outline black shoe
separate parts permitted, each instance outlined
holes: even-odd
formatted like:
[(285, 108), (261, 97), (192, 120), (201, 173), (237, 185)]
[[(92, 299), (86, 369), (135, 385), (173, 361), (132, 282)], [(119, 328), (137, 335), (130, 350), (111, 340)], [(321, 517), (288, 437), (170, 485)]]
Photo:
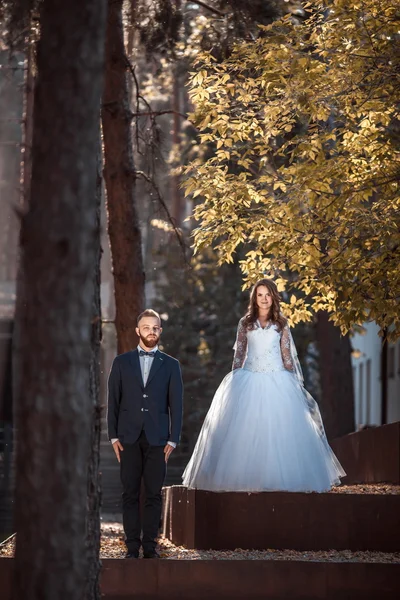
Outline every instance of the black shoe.
[(129, 551), (126, 553), (124, 558), (129, 559), (133, 558), (138, 559), (139, 557), (139, 553), (136, 549), (136, 551)]
[(148, 559), (155, 559), (160, 558), (160, 556), (157, 552), (156, 550), (153, 550), (148, 552), (144, 551), (143, 556), (143, 558)]

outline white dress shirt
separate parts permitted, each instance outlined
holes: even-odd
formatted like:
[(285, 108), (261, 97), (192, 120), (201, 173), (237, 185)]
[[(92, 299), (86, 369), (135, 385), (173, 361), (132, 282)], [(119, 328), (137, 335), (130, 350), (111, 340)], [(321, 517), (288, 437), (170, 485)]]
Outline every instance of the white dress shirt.
[[(143, 382), (145, 386), (146, 385), (151, 368), (154, 360), (154, 356), (150, 356), (146, 355), (140, 356), (140, 351), (147, 352), (156, 353), (158, 349), (157, 345), (149, 351), (142, 348), (139, 343), (137, 348), (139, 355), (139, 360)], [(176, 443), (171, 441), (166, 442), (174, 448), (176, 448)], [(114, 443), (119, 438), (112, 438), (110, 443)]]

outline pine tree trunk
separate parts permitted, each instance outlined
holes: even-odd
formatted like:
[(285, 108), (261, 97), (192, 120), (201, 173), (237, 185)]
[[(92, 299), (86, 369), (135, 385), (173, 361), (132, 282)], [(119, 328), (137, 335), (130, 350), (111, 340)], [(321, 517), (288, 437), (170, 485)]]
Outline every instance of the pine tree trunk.
[[(173, 72), (172, 105), (173, 111), (172, 142), (174, 150), (174, 153), (176, 153), (180, 143), (180, 118), (179, 113), (181, 112), (180, 103), (180, 89), (179, 66), (177, 65)], [(171, 213), (176, 227), (181, 227), (184, 218), (183, 211), (183, 204), (182, 192), (180, 188), (180, 178), (178, 174), (170, 175), (170, 178), (172, 205)]]
[(25, 302), (19, 304), (17, 316), (19, 338), (16, 371), (18, 393), (16, 399), (17, 453), (16, 515), (17, 539), (13, 596), (17, 600), (82, 600), (88, 565), (85, 559), (85, 535), (87, 500), (87, 461), (91, 437), (92, 400), (88, 393), (90, 384), (91, 326), (93, 295), (93, 274), (97, 260), (98, 230), (96, 223), (96, 161), (99, 131), (98, 109), (102, 90), (106, 6), (104, 0), (44, 0), (41, 13), (41, 37), (38, 48), (32, 153), (32, 175), (29, 208), (21, 223), (22, 268), (21, 289)]
[(34, 72), (34, 44), (30, 41), (27, 50), (25, 82), (24, 133), (23, 173), (23, 189), (22, 208), (24, 212), (28, 207), (28, 201), (30, 194), (30, 189), (32, 169), (32, 147), (33, 125), (34, 90), (35, 81)]
[(317, 316), (317, 338), (319, 353), (320, 379), (321, 385), (321, 398), (319, 404), (324, 422), (326, 432), (329, 439), (333, 439), (347, 434), (353, 431), (355, 426), (354, 415), (354, 401), (351, 358), (351, 348), (349, 336), (342, 336), (339, 329), (328, 319), (328, 314), (320, 311)]
[(101, 595), (99, 581), (101, 564), (99, 559), (100, 543), (100, 518), (101, 498), (100, 455), (101, 415), (100, 388), (100, 359), (101, 327), (101, 310), (100, 287), (101, 282), (100, 267), (101, 252), (100, 239), (100, 224), (102, 189), (102, 174), (101, 141), (99, 136), (98, 145), (97, 186), (96, 193), (97, 208), (96, 213), (96, 262), (93, 274), (93, 294), (91, 332), (90, 388), (90, 396), (92, 403), (91, 443), (89, 452), (87, 490), (87, 511), (86, 536), (88, 568), (87, 573), (84, 600), (100, 600)]
[[(29, 41), (26, 51), (24, 93), (23, 135), (23, 142), (22, 173), (22, 190), (20, 203), (22, 215), (27, 212), (29, 205), (32, 171), (32, 158), (33, 124), (34, 90), (35, 83), (34, 68), (34, 47), (33, 42)], [(18, 291), (16, 302), (15, 314), (18, 316), (21, 312), (25, 299), (22, 294), (22, 276), (20, 255), (18, 256), (17, 267), (17, 278), (16, 287)], [(13, 338), (13, 351), (16, 355), (20, 352), (19, 345), (19, 322), (15, 323)], [(21, 244), (18, 251), (21, 252)]]
[[(0, 192), (0, 282), (6, 282), (7, 288), (15, 282), (17, 274), (17, 255), (19, 228), (19, 220), (15, 210), (19, 207), (20, 195), (19, 188), (20, 178), (21, 150), (21, 124), (23, 113), (23, 96), (22, 92), (23, 78), (23, 70), (19, 64), (23, 56), (19, 53), (10, 56), (9, 50), (3, 49), (0, 44)], [(7, 295), (12, 293), (10, 289)]]
[(125, 53), (122, 18), (122, 0), (109, 0), (109, 8), (107, 25), (105, 83), (102, 113), (105, 164), (104, 173), (107, 195), (108, 228), (112, 257), (116, 312), (115, 321), (118, 343), (118, 354), (130, 350), (137, 344), (137, 337), (135, 332), (137, 315), (144, 309), (144, 275), (141, 233), (135, 197), (135, 183), (136, 179), (132, 144), (131, 123), (127, 77), (127, 65)]

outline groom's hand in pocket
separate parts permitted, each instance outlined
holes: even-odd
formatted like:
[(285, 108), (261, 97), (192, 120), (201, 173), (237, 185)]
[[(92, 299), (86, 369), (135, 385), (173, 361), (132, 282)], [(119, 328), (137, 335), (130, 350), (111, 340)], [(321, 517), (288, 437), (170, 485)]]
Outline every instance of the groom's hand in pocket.
[(118, 461), (119, 463), (121, 459), (120, 452), (124, 451), (123, 450), (123, 447), (119, 440), (116, 440), (112, 445)]

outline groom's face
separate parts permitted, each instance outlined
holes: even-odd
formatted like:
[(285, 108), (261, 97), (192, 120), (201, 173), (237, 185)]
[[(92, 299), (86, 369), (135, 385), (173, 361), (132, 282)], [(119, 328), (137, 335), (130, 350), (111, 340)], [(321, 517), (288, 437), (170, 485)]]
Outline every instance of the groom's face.
[(162, 330), (160, 326), (159, 320), (155, 317), (144, 316), (140, 321), (136, 329), (136, 334), (140, 337), (141, 344), (148, 348), (152, 348), (158, 344)]

